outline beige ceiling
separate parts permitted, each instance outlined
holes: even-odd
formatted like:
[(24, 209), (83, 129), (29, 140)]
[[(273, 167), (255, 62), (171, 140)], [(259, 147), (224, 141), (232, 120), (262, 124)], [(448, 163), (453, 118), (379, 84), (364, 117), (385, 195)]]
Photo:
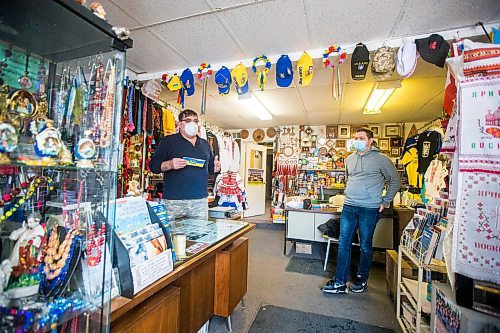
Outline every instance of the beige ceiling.
[[(354, 45), (360, 41), (371, 43), (470, 26), (479, 21), (500, 22), (500, 0), (459, 1), (455, 0), (350, 0), (164, 0), (102, 0), (111, 24), (129, 27), (135, 45), (127, 54), (127, 68), (136, 73), (159, 73), (197, 66), (202, 62), (221, 64), (252, 58), (262, 53), (275, 58), (278, 54), (325, 48), (334, 43), (338, 45)], [(265, 106), (274, 117), (269, 121), (261, 121), (242, 107), (234, 90), (227, 96), (219, 96), (213, 79), (209, 83), (206, 120), (228, 129), (266, 127), (279, 125), (306, 124), (314, 125), (344, 123), (411, 122), (429, 120), (440, 115), (446, 71), (420, 60), (413, 76), (402, 81), (402, 87), (396, 90), (384, 107), (381, 114), (366, 116), (361, 111), (374, 84), (370, 73), (363, 82), (355, 82), (350, 79), (349, 59), (341, 66), (342, 98), (334, 100), (331, 94), (331, 70), (322, 67), (320, 59), (315, 59), (315, 71), (311, 86), (283, 88), (276, 87), (274, 64), (265, 91), (259, 91), (254, 73), (249, 69), (251, 91)], [(186, 107), (199, 110), (202, 89), (197, 83), (195, 95), (186, 98)], [(170, 102), (175, 102), (177, 95), (170, 93), (164, 97)], [(396, 73), (392, 79), (399, 79)]]

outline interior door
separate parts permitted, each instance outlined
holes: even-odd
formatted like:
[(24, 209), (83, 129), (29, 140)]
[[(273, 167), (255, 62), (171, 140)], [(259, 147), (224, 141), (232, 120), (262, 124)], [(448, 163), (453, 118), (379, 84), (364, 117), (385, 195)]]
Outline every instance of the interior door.
[(245, 145), (245, 166), (244, 179), (249, 209), (244, 211), (244, 217), (248, 217), (265, 214), (266, 175), (267, 146), (264, 146), (250, 143)]

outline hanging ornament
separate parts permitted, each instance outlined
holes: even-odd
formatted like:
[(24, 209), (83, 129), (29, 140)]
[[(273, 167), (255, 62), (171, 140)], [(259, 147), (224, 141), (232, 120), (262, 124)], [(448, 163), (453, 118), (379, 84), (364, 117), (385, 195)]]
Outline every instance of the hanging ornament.
[(24, 75), (19, 78), (19, 83), (23, 89), (29, 89), (32, 87), (32, 83), (28, 76), (29, 74), (28, 68), (29, 64), (30, 53), (28, 52), (26, 55), (25, 70)]
[[(197, 74), (198, 79), (203, 81), (202, 86), (201, 102), (200, 109), (200, 113), (203, 115), (207, 114), (206, 113), (206, 96), (207, 92), (208, 80), (212, 74), (213, 72), (211, 68), (211, 65), (207, 63), (203, 63), (199, 66)], [(207, 74), (203, 75), (204, 71)]]
[[(346, 59), (346, 52), (339, 46), (332, 45), (323, 53), (323, 57), (322, 61), (324, 66), (328, 68), (333, 68), (332, 75), (332, 96), (335, 100), (341, 97), (340, 66)], [(338, 66), (337, 64), (336, 69), (334, 64), (329, 58), (331, 54), (335, 54), (339, 55)]]

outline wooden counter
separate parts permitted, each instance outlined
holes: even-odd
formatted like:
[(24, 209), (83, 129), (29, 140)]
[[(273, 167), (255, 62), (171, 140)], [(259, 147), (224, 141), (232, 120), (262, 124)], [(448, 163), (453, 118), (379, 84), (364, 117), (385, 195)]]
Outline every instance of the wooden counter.
[[(111, 302), (111, 308), (110, 319), (112, 332), (184, 332), (189, 333), (196, 332), (215, 314), (214, 303), (219, 307), (227, 301), (218, 299), (218, 294), (226, 296), (234, 293), (235, 286), (229, 284), (227, 293), (220, 293), (221, 284), (219, 280), (235, 280), (223, 274), (218, 273), (216, 279), (216, 262), (222, 262), (218, 255), (227, 256), (227, 252), (237, 248), (238, 257), (246, 258), (246, 260), (231, 260), (227, 274), (231, 275), (232, 271), (239, 276), (239, 280), (247, 278), (248, 241), (242, 241), (234, 242), (254, 228), (255, 224), (249, 224), (241, 229), (180, 265), (167, 275), (135, 295), (133, 299), (118, 297)], [(241, 283), (235, 287), (238, 291), (235, 295), (240, 299), (246, 291), (246, 281), (242, 292)], [(225, 309), (224, 313), (230, 313), (234, 308)], [(230, 306), (234, 305), (235, 301), (233, 296)], [(243, 271), (245, 276), (241, 276)], [(169, 323), (164, 322), (169, 319)], [(216, 294), (216, 285), (218, 290)]]

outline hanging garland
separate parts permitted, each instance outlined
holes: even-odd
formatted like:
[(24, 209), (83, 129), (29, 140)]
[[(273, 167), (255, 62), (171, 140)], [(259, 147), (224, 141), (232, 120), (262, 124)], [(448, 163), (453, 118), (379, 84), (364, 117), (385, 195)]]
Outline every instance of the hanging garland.
[[(259, 86), (262, 91), (264, 90), (266, 82), (267, 82), (267, 74), (271, 68), (271, 63), (269, 59), (264, 55), (261, 55), (253, 59), (252, 71), (257, 74)], [(265, 66), (262, 71), (261, 71), (257, 69), (257, 64), (260, 62), (264, 62)]]
[[(202, 63), (198, 68), (197, 75), (198, 79), (203, 81), (201, 99), (200, 112), (203, 116), (206, 112), (206, 96), (207, 92), (208, 80), (213, 73), (211, 66), (209, 63)], [(204, 70), (206, 73), (205, 78), (203, 75)]]
[[(331, 68), (333, 69), (332, 74), (332, 96), (336, 99), (341, 97), (341, 92), (340, 71), (339, 66), (345, 61), (346, 57), (346, 52), (339, 46), (331, 45), (323, 54), (323, 58), (322, 60), (324, 67)], [(332, 53), (338, 54), (339, 58), (338, 65), (336, 69), (334, 64), (329, 58)], [(337, 77), (335, 81), (335, 76)], [(337, 81), (337, 84), (334, 82)]]

